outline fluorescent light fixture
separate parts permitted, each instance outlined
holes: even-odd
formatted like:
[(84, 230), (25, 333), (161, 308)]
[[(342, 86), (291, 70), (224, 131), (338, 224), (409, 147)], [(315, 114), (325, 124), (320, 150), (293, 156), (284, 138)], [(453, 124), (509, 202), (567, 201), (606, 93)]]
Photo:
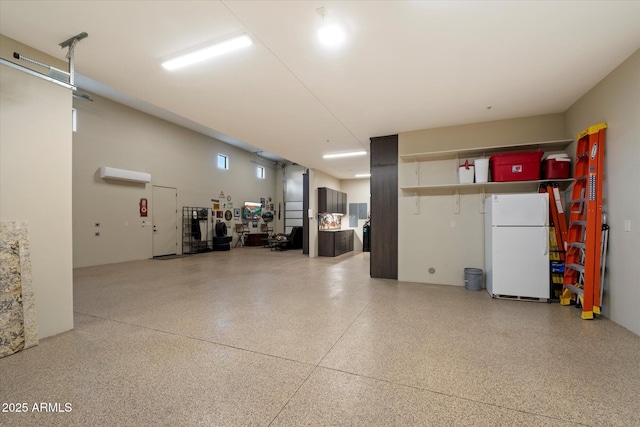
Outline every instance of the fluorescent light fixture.
[(358, 178), (364, 178), (371, 177), (371, 174), (369, 173), (366, 173), (362, 174), (356, 174), (355, 177)]
[(237, 50), (250, 46), (252, 43), (251, 38), (245, 34), (213, 44), (177, 57), (173, 59), (163, 62), (162, 65), (165, 69), (172, 71), (184, 67), (218, 56)]
[(356, 151), (354, 152), (350, 152), (331, 154), (327, 154), (323, 155), (323, 158), (328, 159), (334, 158), (349, 157), (365, 155), (368, 153), (365, 151)]
[(337, 46), (343, 43), (346, 37), (344, 30), (338, 25), (333, 24), (323, 26), (318, 32), (318, 37), (321, 43), (327, 47), (332, 47)]

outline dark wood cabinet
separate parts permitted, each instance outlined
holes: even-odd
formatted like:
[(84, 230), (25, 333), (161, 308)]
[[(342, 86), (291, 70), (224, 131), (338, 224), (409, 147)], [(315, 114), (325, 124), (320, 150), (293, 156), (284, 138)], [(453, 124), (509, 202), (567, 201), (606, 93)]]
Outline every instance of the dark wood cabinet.
[(330, 212), (335, 213), (340, 213), (339, 209), (338, 208), (338, 200), (339, 192), (335, 190), (331, 190), (329, 191), (331, 198), (331, 202), (330, 206), (331, 206)]
[(264, 246), (266, 243), (266, 239), (268, 238), (268, 234), (266, 233), (251, 233), (247, 235), (244, 242), (244, 246)]
[(398, 135), (392, 135), (381, 137), (371, 138), (370, 148), (371, 152), (371, 215), (370, 254), (371, 277), (397, 279), (398, 273)]
[(340, 230), (336, 231), (318, 231), (318, 255), (332, 257), (338, 256), (348, 252), (353, 251), (354, 245), (354, 235), (353, 230)]
[(319, 187), (318, 190), (318, 213), (324, 213), (329, 212), (328, 209), (327, 199), (328, 199), (327, 193), (329, 190), (334, 191), (325, 187)]
[(347, 215), (347, 194), (327, 187), (318, 187), (318, 213), (338, 213)]
[(334, 247), (335, 245), (334, 241), (335, 235), (334, 237), (335, 232), (319, 231), (318, 234), (318, 256), (335, 256), (335, 251)]

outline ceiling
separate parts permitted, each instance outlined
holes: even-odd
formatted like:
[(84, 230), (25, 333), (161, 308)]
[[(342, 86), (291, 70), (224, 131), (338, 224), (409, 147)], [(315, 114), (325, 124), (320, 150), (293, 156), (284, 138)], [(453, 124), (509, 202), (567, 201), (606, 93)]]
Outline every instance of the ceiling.
[[(83, 31), (89, 34), (74, 50), (79, 86), (253, 151), (264, 151), (343, 179), (369, 170), (369, 156), (330, 160), (321, 158), (324, 153), (369, 149), (369, 138), (407, 131), (543, 114), (561, 113), (640, 47), (640, 1), (185, 1), (1, 1), (0, 6), (0, 33), (63, 60), (66, 53), (57, 44)], [(252, 47), (171, 73), (160, 66), (163, 60), (198, 45), (244, 32), (253, 39)], [(319, 45), (316, 34), (324, 19), (316, 12), (321, 6), (327, 10), (324, 20), (337, 22), (347, 30), (347, 41), (340, 48), (328, 50)]]

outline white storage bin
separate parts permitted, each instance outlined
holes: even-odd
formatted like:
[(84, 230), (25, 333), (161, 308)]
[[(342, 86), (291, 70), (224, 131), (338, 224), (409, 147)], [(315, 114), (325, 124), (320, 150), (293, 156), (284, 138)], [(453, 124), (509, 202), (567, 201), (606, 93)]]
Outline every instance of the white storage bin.
[(475, 183), (484, 183), (488, 182), (489, 163), (489, 159), (481, 159), (475, 159)]

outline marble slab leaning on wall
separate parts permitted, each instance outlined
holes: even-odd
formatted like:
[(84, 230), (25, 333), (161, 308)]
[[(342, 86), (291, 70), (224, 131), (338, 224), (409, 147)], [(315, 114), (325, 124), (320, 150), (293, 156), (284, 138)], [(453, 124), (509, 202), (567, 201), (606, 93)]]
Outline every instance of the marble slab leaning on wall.
[(0, 358), (7, 356), (21, 350), (38, 344), (38, 337), (34, 295), (32, 284), (30, 252), (28, 237), (28, 228), (26, 222), (0, 222)]

